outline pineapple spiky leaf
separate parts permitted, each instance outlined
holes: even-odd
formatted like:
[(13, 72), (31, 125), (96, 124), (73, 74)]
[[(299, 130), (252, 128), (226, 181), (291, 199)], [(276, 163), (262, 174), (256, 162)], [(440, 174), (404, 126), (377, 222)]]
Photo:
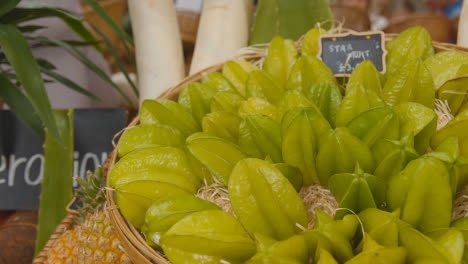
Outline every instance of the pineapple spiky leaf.
[(94, 172), (88, 171), (85, 179), (82, 179), (76, 176), (76, 181), (80, 184), (80, 188), (78, 189), (76, 194), (77, 198), (81, 201), (82, 205), (78, 208), (79, 215), (77, 218), (77, 223), (84, 223), (86, 215), (92, 212), (100, 210), (104, 207), (105, 203), (105, 174), (102, 167), (98, 166)]

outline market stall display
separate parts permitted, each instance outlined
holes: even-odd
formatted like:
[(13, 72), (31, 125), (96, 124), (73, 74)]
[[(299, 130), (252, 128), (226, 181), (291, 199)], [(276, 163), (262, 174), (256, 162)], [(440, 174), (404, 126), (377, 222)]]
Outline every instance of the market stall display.
[[(87, 174), (86, 180), (76, 179), (81, 187), (73, 200), (65, 207), (72, 194), (72, 179), (59, 176), (71, 174), (74, 163), (72, 110), (62, 110), (68, 122), (53, 117), (60, 125), (58, 139), (51, 130), (46, 130), (46, 156), (44, 181), (34, 264), (57, 263), (195, 263), (461, 263), (468, 261), (468, 140), (468, 52), (460, 33), (459, 45), (441, 43), (453, 39), (449, 27), (454, 26), (446, 18), (413, 16), (417, 21), (435, 23), (427, 29), (404, 22), (387, 27), (386, 31), (402, 33), (356, 32), (331, 19), (331, 14), (340, 17), (339, 8), (330, 8), (327, 0), (313, 2), (318, 8), (299, 0), (293, 12), (286, 0), (281, 0), (269, 5), (260, 0), (249, 41), (250, 0), (222, 5), (224, 0), (205, 1), (190, 75), (184, 79), (183, 55), (181, 38), (190, 41), (178, 23), (173, 0), (160, 2), (128, 0), (133, 21), (140, 86), (130, 81), (130, 87), (139, 98), (139, 115), (113, 139), (117, 142), (104, 165)], [(16, 261), (12, 248), (29, 252), (20, 257), (29, 257), (37, 222), (35, 213), (23, 216), (20, 211), (13, 215), (0, 214), (0, 239), (10, 243), (0, 254), (8, 262)], [(84, 0), (123, 40), (122, 52), (132, 57), (134, 40), (105, 14), (105, 10), (94, 0)], [(130, 79), (109, 38), (93, 27), (106, 44), (126, 80)], [(366, 31), (371, 26), (368, 17), (357, 12), (351, 28)], [(7, 47), (7, 62), (15, 57), (9, 38), (0, 45)], [(57, 186), (65, 187), (62, 196), (50, 195)], [(66, 216), (46, 243), (54, 228), (68, 211)], [(6, 32), (17, 25), (2, 25)], [(235, 40), (226, 45), (222, 42), (230, 37)], [(341, 55), (323, 56), (340, 51)], [(15, 92), (22, 84), (15, 82)], [(34, 59), (42, 68), (44, 63)]]
[[(182, 149), (168, 142), (157, 148), (150, 139), (134, 142), (134, 151), (122, 156), (114, 155), (108, 181), (109, 187), (107, 199), (113, 209), (111, 216), (131, 257), (136, 261), (167, 263), (160, 251), (174, 264), (199, 259), (216, 262), (223, 258), (228, 261), (262, 263), (275, 256), (302, 263), (304, 254), (318, 260), (329, 253), (340, 262), (357, 261), (371, 253), (364, 251), (356, 255), (350, 250), (358, 244), (347, 242), (355, 235), (357, 224), (350, 213), (376, 214), (375, 218), (386, 218), (384, 211), (373, 211), (367, 208), (382, 208), (390, 212), (399, 209), (396, 232), (403, 238), (391, 243), (374, 232), (375, 220), (369, 220), (368, 228), (364, 227), (364, 244), (374, 244), (374, 250), (393, 251), (395, 256), (382, 255), (381, 260), (391, 263), (422, 259), (439, 250), (446, 250), (432, 230), (444, 228), (455, 234), (446, 244), (461, 249), (438, 257), (443, 261), (460, 260), (463, 254), (460, 231), (448, 230), (451, 221), (453, 196), (466, 184), (463, 131), (458, 128), (463, 122), (464, 111), (446, 125), (447, 117), (439, 110), (454, 108), (454, 103), (443, 104), (443, 89), (435, 94), (433, 86), (441, 87), (464, 73), (459, 72), (468, 61), (463, 51), (452, 51), (443, 44), (432, 42), (426, 29), (416, 27), (405, 31), (388, 43), (387, 73), (370, 75), (375, 69), (369, 64), (356, 68), (347, 85), (341, 84), (345, 96), (340, 95), (339, 84), (325, 65), (314, 57), (307, 55), (299, 56), (292, 41), (275, 38), (269, 48), (261, 71), (259, 57), (250, 61), (233, 61), (214, 67), (189, 78), (163, 95), (162, 99), (143, 103), (139, 120), (135, 120), (128, 131), (151, 125), (155, 126), (166, 125), (181, 130), (186, 142)], [(214, 193), (226, 192), (221, 207), (228, 198), (238, 223), (228, 230), (216, 227), (216, 221), (235, 221), (222, 212), (212, 211), (213, 204), (183, 211), (194, 211), (190, 215), (179, 218), (161, 218), (178, 212), (169, 213), (158, 204), (159, 199), (178, 199), (181, 193), (199, 195), (198, 187), (214, 181)], [(328, 239), (329, 247), (320, 246), (321, 221), (333, 223), (319, 210), (303, 205), (321, 201), (302, 201), (311, 185), (316, 189), (318, 184), (330, 189), (339, 204), (331, 203), (342, 209), (335, 213), (336, 226), (350, 221), (349, 228), (336, 235), (342, 239), (341, 247)], [(303, 251), (292, 257), (284, 252), (293, 238), (304, 244)], [(429, 240), (423, 249), (415, 249), (406, 238)], [(151, 194), (131, 185), (154, 184)], [(212, 122), (215, 113), (231, 118), (224, 122)], [(248, 237), (236, 232), (239, 223), (248, 231)], [(279, 79), (282, 72), (290, 73), (285, 86)], [(173, 190), (161, 187), (160, 191), (154, 191), (163, 183), (173, 185)], [(428, 170), (432, 172), (430, 181), (437, 184), (425, 185)], [(223, 72), (215, 84), (208, 77)], [(218, 100), (227, 94), (240, 100)], [(224, 241), (215, 249), (209, 250), (215, 241)], [(163, 228), (154, 219), (165, 219)], [(226, 250), (238, 244), (238, 252)], [(129, 145), (124, 137), (119, 144)], [(178, 98), (179, 104), (166, 100)], [(263, 245), (265, 239), (271, 241), (267, 246)], [(170, 177), (176, 173), (184, 178)], [(191, 164), (193, 157), (200, 163)], [(455, 155), (447, 161), (445, 155)], [(229, 235), (218, 237), (217, 232)], [(461, 105), (466, 102), (461, 94)]]
[[(166, 91), (159, 99), (145, 101), (139, 117), (128, 128), (111, 157), (108, 178), (107, 200), (112, 223), (129, 257), (136, 263), (169, 263), (162, 253), (173, 263), (203, 259), (213, 263), (222, 260), (233, 262), (266, 263), (273, 258), (290, 263), (304, 263), (308, 257), (320, 261), (360, 263), (363, 259), (376, 258), (387, 263), (422, 261), (429, 257), (448, 263), (457, 263), (463, 258), (463, 220), (459, 220), (450, 228), (451, 221), (465, 216), (465, 204), (452, 205), (458, 191), (462, 191), (466, 181), (465, 140), (463, 135), (466, 111), (449, 112), (454, 101), (441, 102), (442, 92), (436, 93), (432, 86), (441, 87), (464, 75), (463, 65), (468, 63), (464, 49), (431, 41), (428, 32), (421, 28), (412, 28), (388, 42), (388, 69), (385, 75), (380, 74), (368, 63), (355, 69), (347, 85), (336, 80), (324, 64), (310, 55), (300, 54), (292, 41), (275, 38), (268, 50), (265, 61), (250, 57), (250, 62), (238, 60), (211, 67), (186, 79), (179, 85)], [(151, 127), (178, 131), (164, 138), (144, 137), (137, 132)], [(335, 220), (317, 208), (336, 208)], [(285, 86), (277, 79), (281, 72), (289, 72)], [(214, 198), (209, 202), (199, 198), (210, 196), (202, 193), (207, 190)], [(316, 200), (316, 191), (327, 196), (325, 200)], [(466, 104), (462, 94), (460, 110)], [(375, 76), (372, 82), (363, 76)], [(378, 73), (362, 75), (360, 71)], [(120, 145), (128, 150), (119, 150)]]

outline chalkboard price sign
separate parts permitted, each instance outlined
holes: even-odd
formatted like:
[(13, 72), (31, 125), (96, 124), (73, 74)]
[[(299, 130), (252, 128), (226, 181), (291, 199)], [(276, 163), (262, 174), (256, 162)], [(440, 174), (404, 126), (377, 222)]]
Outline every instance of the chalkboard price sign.
[(354, 33), (323, 35), (319, 37), (319, 53), (317, 57), (323, 61), (332, 71), (337, 76), (349, 76), (354, 69), (362, 62), (365, 60), (371, 60), (379, 72), (384, 73), (385, 71), (385, 56), (386, 54), (384, 36), (383, 32), (369, 32), (359, 33)]
[[(0, 110), (0, 157), (1, 161), (0, 166), (0, 210), (36, 209), (39, 205), (40, 185), (43, 175), (43, 143), (40, 139), (9, 111)], [(108, 109), (74, 109), (74, 175), (83, 178), (88, 170), (94, 170), (97, 165), (103, 164), (107, 157), (107, 153), (113, 149), (112, 140), (115, 134), (125, 128), (126, 108), (110, 108)], [(74, 187), (78, 186), (77, 182), (74, 182)]]

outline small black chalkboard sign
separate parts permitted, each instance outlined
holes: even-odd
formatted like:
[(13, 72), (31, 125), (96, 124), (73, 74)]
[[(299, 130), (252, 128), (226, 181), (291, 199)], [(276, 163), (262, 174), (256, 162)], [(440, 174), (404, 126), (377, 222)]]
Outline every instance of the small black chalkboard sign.
[(362, 62), (365, 60), (371, 60), (379, 72), (384, 73), (386, 68), (385, 63), (385, 56), (386, 54), (384, 36), (384, 32), (370, 32), (358, 33), (354, 33), (323, 35), (319, 37), (319, 52), (317, 57), (323, 61), (332, 71), (337, 76), (349, 76), (354, 69)]
[[(36, 209), (39, 205), (39, 197), (41, 189), (42, 169), (44, 159), (43, 152), (43, 142), (12, 113), (3, 109), (0, 113), (0, 157), (1, 161), (0, 166), (0, 210)], [(110, 108), (108, 109), (74, 109), (74, 175), (85, 176), (87, 170), (94, 170), (96, 166), (103, 163), (107, 157), (107, 153), (113, 149), (112, 140), (115, 134), (125, 127), (126, 108)], [(76, 181), (73, 186), (77, 187)]]

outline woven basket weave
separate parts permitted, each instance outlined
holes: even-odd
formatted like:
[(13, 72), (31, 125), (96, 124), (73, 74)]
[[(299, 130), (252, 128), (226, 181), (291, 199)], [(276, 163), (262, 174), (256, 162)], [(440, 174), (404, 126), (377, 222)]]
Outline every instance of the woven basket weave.
[[(106, 193), (107, 205), (109, 209), (112, 224), (121, 242), (122, 247), (134, 263), (151, 264), (171, 264), (164, 256), (162, 252), (157, 251), (149, 246), (139, 231), (134, 228), (121, 214), (115, 202), (115, 193), (111, 188), (107, 188)], [(165, 91), (159, 98), (173, 100), (177, 100), (178, 96), (181, 91), (188, 83), (200, 81), (203, 76), (210, 73), (222, 70), (223, 64), (212, 66), (186, 78), (179, 84)], [(43, 264), (45, 259), (42, 257), (47, 255), (48, 248), (52, 245), (54, 240), (67, 230), (73, 227), (73, 223), (69, 224), (69, 219), (73, 219), (75, 215), (68, 215), (54, 233), (44, 249), (33, 264)], [(457, 50), (468, 54), (468, 48), (460, 47), (452, 44), (432, 42), (436, 52), (451, 50)], [(109, 157), (110, 161), (107, 165), (108, 174), (118, 159), (117, 154), (118, 144)], [(397, 34), (386, 34), (384, 39), (388, 42), (394, 38)], [(128, 128), (138, 124), (140, 118), (137, 117), (129, 124)], [(248, 58), (253, 61), (261, 59), (261, 56), (253, 56)], [(468, 204), (468, 200), (465, 202)]]
[(47, 261), (49, 249), (53, 247), (55, 243), (55, 242), (61, 235), (67, 231), (67, 230), (72, 229), (75, 224), (75, 218), (78, 214), (74, 212), (69, 212), (69, 213), (56, 228), (54, 234), (52, 234), (50, 238), (46, 244), (43, 249), (37, 256), (32, 263), (35, 264), (43, 264)]

